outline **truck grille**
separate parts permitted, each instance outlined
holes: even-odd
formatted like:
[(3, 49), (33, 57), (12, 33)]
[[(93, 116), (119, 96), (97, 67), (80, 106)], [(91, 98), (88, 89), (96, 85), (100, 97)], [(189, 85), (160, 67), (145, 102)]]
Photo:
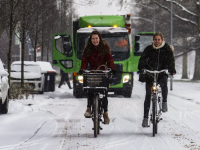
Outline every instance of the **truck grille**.
[(115, 85), (120, 83), (121, 81), (122, 74), (123, 66), (122, 64), (115, 64), (115, 68), (118, 72), (112, 77), (113, 78), (109, 80), (109, 84), (111, 85)]

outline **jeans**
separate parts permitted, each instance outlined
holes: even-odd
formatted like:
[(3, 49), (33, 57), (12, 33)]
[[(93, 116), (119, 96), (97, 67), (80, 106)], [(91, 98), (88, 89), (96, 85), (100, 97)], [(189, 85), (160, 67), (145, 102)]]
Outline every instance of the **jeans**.
[[(150, 107), (151, 93), (151, 88), (153, 84), (153, 82), (146, 82), (146, 94), (144, 104), (144, 118), (148, 118), (148, 115)], [(164, 76), (161, 77), (158, 81), (159, 85), (160, 84), (162, 91), (163, 102), (167, 102), (168, 88), (167, 84), (168, 78), (168, 77), (164, 75)]]

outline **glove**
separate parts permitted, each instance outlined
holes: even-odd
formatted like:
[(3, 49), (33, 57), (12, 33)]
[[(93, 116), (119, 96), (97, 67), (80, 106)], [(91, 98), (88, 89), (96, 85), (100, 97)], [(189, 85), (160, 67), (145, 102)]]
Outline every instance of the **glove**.
[(116, 74), (117, 70), (112, 70), (112, 73), (113, 75)]
[(78, 74), (82, 75), (83, 74), (83, 70), (79, 70)]
[(140, 74), (144, 74), (144, 69), (140, 70), (136, 73)]
[(174, 73), (170, 71), (167, 73), (172, 76), (174, 75)]

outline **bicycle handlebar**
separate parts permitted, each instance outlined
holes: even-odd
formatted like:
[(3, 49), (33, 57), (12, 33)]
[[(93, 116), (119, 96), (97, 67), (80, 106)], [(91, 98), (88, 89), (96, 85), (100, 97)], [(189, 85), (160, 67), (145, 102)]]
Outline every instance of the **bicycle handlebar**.
[(96, 72), (100, 72), (105, 73), (111, 72), (111, 69), (109, 67), (108, 70), (83, 70), (84, 73)]
[(155, 73), (160, 74), (158, 73), (164, 72), (168, 74), (167, 70), (168, 71), (167, 69), (166, 69), (158, 71), (156, 70), (152, 71), (150, 70), (144, 69), (144, 73), (148, 72), (151, 73)]

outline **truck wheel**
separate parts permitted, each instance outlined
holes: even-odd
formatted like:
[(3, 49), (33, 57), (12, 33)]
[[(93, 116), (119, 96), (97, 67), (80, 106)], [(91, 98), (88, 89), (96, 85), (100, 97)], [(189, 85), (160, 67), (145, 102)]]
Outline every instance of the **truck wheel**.
[[(4, 104), (2, 104), (1, 111), (2, 114), (7, 114), (9, 105), (9, 101), (8, 96), (7, 96)], [(2, 102), (2, 101), (1, 100), (1, 102)]]
[(130, 98), (132, 94), (132, 89), (130, 90), (124, 91), (123, 96), (127, 98)]

